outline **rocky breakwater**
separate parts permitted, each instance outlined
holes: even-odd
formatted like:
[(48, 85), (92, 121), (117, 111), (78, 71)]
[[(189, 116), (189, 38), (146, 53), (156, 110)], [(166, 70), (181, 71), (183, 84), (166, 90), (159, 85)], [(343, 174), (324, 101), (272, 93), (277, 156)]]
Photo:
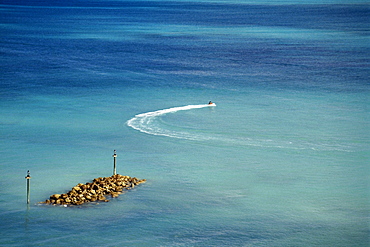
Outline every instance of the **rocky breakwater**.
[(62, 194), (56, 194), (49, 196), (51, 197), (42, 203), (48, 204), (59, 205), (79, 205), (90, 202), (102, 201), (106, 202), (109, 201), (105, 196), (118, 197), (125, 190), (129, 190), (142, 183), (147, 181), (144, 179), (140, 180), (135, 177), (124, 176), (117, 174), (110, 177), (105, 177), (95, 178), (93, 182), (84, 184), (80, 183), (74, 187), (69, 192)]

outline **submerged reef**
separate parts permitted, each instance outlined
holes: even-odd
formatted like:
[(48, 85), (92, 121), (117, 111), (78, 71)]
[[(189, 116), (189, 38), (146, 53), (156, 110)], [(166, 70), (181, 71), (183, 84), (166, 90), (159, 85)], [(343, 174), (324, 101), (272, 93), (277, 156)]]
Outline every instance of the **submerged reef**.
[(57, 194), (51, 195), (49, 199), (41, 203), (45, 204), (60, 205), (79, 205), (90, 202), (102, 201), (106, 202), (110, 201), (105, 196), (110, 196), (114, 198), (119, 196), (119, 194), (123, 193), (123, 190), (127, 190), (131, 189), (140, 184), (146, 182), (146, 179), (142, 179), (140, 180), (135, 177), (124, 176), (119, 174), (117, 174), (110, 177), (103, 177), (95, 178), (93, 182), (84, 184), (80, 183), (74, 187), (68, 192), (63, 194)]

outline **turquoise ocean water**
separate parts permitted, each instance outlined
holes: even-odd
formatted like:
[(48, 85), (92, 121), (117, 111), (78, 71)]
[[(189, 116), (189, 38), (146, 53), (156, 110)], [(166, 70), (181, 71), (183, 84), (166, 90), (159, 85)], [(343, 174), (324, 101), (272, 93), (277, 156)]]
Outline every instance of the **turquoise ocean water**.
[[(369, 230), (369, 5), (364, 1), (266, 1), (256, 4), (251, 1), (99, 1), (8, 1), (0, 3), (0, 175), (0, 246), (369, 246)], [(117, 150), (117, 173), (148, 179), (146, 183), (106, 203), (76, 207), (47, 206), (38, 204), (53, 194), (68, 192), (75, 184), (90, 182), (93, 178), (113, 175), (113, 149)], [(31, 204), (26, 205), (26, 170), (31, 172)], [(211, 99), (217, 106), (206, 106)]]

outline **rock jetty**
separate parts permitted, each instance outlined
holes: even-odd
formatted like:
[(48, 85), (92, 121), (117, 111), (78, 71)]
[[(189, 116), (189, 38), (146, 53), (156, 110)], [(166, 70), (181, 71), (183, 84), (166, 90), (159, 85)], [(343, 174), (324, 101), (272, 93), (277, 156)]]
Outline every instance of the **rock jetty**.
[(85, 203), (92, 202), (102, 201), (106, 202), (110, 201), (105, 196), (110, 196), (113, 198), (118, 197), (125, 190), (129, 190), (142, 183), (146, 182), (146, 179), (142, 179), (140, 180), (135, 177), (124, 176), (117, 174), (110, 177), (103, 177), (95, 178), (93, 182), (84, 184), (80, 183), (73, 187), (69, 192), (62, 194), (57, 194), (51, 195), (49, 199), (41, 203), (47, 204), (58, 205), (80, 205)]

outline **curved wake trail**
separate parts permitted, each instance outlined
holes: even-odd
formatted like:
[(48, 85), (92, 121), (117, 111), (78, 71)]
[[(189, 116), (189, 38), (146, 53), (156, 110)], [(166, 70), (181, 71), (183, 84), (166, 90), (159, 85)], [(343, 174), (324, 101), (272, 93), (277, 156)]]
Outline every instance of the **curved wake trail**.
[(170, 108), (139, 114), (127, 121), (127, 125), (132, 128), (141, 132), (152, 135), (191, 140), (199, 141), (203, 140), (210, 141), (217, 141), (218, 144), (223, 143), (240, 146), (249, 146), (267, 148), (276, 148), (300, 150), (325, 150), (351, 152), (352, 148), (349, 146), (328, 144), (317, 142), (300, 142), (277, 139), (275, 140), (238, 136), (229, 136), (215, 132), (211, 135), (197, 133), (197, 134), (184, 131), (172, 130), (165, 128), (160, 128), (161, 124), (157, 122), (157, 118), (166, 114), (181, 111), (203, 108), (215, 106), (216, 105), (201, 104), (203, 105), (190, 105)]
[(184, 139), (189, 139), (194, 140), (198, 138), (186, 132), (182, 132), (176, 131), (176, 132), (160, 128), (153, 123), (157, 117), (170, 113), (174, 113), (180, 111), (196, 109), (217, 106), (214, 104), (211, 105), (207, 104), (203, 104), (199, 105), (191, 105), (176, 107), (149, 112), (136, 115), (135, 117), (127, 121), (127, 125), (132, 128), (141, 132), (153, 135), (157, 135), (170, 137)]

